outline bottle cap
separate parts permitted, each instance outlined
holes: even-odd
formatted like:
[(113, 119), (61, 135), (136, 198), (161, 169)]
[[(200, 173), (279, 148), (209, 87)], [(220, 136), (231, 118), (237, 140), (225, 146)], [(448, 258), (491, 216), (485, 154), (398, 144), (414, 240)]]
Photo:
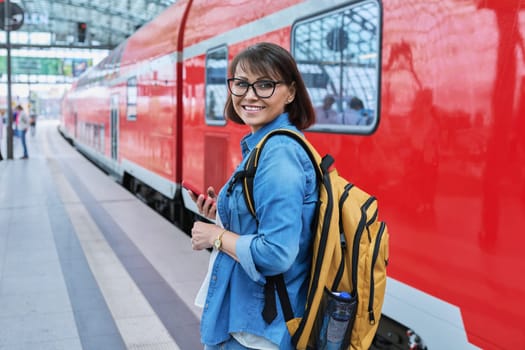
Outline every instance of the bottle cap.
[(345, 299), (349, 300), (351, 299), (351, 295), (347, 292), (341, 292), (339, 295), (339, 297)]

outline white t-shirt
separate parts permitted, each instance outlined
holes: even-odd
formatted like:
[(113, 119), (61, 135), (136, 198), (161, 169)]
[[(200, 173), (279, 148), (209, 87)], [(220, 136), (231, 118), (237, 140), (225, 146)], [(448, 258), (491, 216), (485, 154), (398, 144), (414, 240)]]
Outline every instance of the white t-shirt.
[[(279, 350), (279, 347), (265, 338), (250, 333), (242, 332), (237, 332), (231, 334), (239, 343), (246, 347), (262, 350)], [(203, 308), (206, 300), (209, 285), (213, 267), (218, 251), (213, 249), (210, 256), (208, 271), (195, 299), (194, 304), (199, 307)], [(216, 223), (219, 227), (223, 228), (222, 222), (218, 213), (216, 215)]]
[(17, 119), (18, 129), (21, 130), (26, 130), (29, 128), (30, 124), (30, 120), (27, 114), (22, 110), (23, 111), (19, 111)]

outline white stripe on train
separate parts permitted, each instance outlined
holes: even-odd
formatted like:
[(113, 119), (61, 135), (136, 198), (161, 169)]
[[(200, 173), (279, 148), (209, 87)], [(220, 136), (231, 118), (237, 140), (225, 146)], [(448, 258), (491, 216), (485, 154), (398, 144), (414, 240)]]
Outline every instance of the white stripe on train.
[(466, 331), (462, 318), (460, 309), (456, 306), (410, 286), (392, 278), (388, 278), (384, 304), (382, 310), (383, 314), (411, 329), (417, 333), (423, 340), (430, 350), (439, 349), (469, 350), (480, 349), (468, 342)]

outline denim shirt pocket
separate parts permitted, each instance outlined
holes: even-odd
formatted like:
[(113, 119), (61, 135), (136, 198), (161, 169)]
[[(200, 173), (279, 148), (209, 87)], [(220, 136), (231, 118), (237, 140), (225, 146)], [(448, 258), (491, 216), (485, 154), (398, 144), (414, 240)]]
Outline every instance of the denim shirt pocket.
[(247, 206), (245, 201), (243, 189), (242, 182), (238, 182), (233, 185), (232, 190), (229, 195), (228, 200), (228, 208), (230, 215), (230, 219), (229, 223), (232, 230), (242, 235), (243, 234), (254, 233), (254, 228), (249, 229), (250, 222), (253, 222), (255, 225), (255, 219), (252, 215)]

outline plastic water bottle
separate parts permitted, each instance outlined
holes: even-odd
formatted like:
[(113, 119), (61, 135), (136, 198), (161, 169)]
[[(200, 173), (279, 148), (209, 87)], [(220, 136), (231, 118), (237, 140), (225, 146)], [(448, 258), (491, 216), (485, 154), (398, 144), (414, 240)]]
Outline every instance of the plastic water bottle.
[(338, 299), (334, 298), (331, 302), (330, 311), (331, 311), (326, 332), (326, 345), (324, 349), (329, 350), (342, 350), (343, 342), (348, 331), (348, 327), (352, 314), (352, 304), (350, 303), (351, 297), (349, 293), (345, 292), (341, 292)]

